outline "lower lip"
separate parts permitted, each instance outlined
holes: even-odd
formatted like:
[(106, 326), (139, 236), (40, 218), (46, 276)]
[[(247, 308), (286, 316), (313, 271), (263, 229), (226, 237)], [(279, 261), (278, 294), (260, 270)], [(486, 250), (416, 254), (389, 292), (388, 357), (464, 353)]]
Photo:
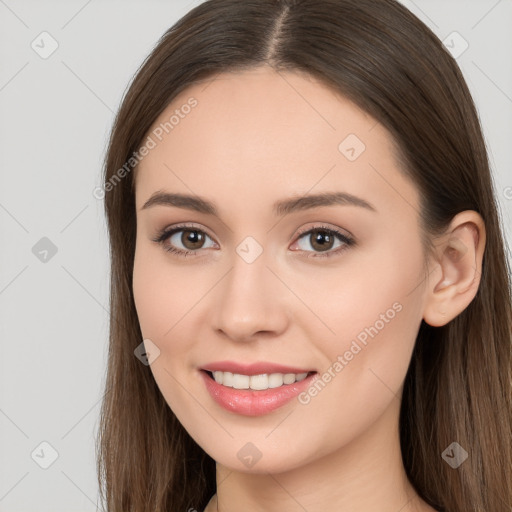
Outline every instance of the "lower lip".
[(257, 416), (269, 413), (286, 404), (303, 391), (308, 388), (314, 378), (317, 374), (313, 373), (301, 381), (271, 389), (263, 390), (237, 389), (225, 386), (218, 383), (204, 370), (199, 370), (208, 391), (214, 400), (221, 406), (227, 410), (236, 413), (248, 416)]

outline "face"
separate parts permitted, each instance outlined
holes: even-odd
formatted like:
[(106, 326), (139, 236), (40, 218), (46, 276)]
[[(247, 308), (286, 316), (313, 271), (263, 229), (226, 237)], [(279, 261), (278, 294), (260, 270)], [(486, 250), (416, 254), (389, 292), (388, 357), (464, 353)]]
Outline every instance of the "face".
[[(419, 225), (419, 196), (415, 187), (399, 171), (388, 131), (352, 103), (309, 76), (293, 72), (277, 73), (265, 67), (248, 71), (218, 75), (215, 80), (194, 85), (178, 95), (148, 131), (150, 150), (138, 166), (136, 180), (137, 236), (133, 276), (133, 288), (137, 312), (146, 347), (159, 349), (150, 369), (169, 407), (197, 443), (221, 465), (247, 472), (285, 471), (345, 449), (376, 428), (386, 418), (397, 419), (402, 387), (421, 320), (424, 303), (424, 264)], [(306, 198), (319, 194), (339, 194), (330, 203)], [(161, 196), (155, 199), (154, 193), (190, 195), (194, 201)], [(215, 371), (219, 384), (205, 370)]]

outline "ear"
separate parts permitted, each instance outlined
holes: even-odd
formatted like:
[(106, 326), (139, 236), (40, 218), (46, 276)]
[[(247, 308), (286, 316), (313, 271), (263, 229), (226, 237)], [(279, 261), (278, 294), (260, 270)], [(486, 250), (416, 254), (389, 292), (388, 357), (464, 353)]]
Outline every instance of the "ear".
[(486, 239), (485, 224), (481, 216), (476, 211), (465, 211), (456, 215), (452, 220), (449, 227), (436, 244), (436, 260), (427, 280), (427, 285), (423, 316), (424, 321), (432, 326), (437, 327), (445, 325), (461, 313), (472, 301), (476, 295), (480, 283), (483, 257)]

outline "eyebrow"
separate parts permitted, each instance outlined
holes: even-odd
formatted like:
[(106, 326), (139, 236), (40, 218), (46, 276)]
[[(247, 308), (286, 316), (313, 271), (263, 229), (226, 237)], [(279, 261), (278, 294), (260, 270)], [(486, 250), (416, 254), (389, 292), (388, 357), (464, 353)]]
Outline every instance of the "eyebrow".
[[(295, 212), (302, 211), (318, 207), (337, 205), (348, 205), (360, 207), (370, 211), (377, 212), (376, 208), (371, 204), (363, 199), (348, 193), (342, 192), (327, 192), (317, 194), (294, 197), (277, 201), (273, 205), (273, 211), (276, 216), (283, 216)], [(214, 203), (204, 198), (197, 196), (178, 193), (171, 193), (160, 190), (153, 194), (144, 204), (141, 208), (142, 211), (157, 205), (164, 206), (172, 206), (195, 211), (202, 213), (219, 217), (219, 213), (217, 208)]]

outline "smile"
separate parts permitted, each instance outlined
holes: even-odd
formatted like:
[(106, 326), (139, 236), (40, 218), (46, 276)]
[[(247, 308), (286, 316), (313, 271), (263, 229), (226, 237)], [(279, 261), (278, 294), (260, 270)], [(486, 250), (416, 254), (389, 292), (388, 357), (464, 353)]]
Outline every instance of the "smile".
[(250, 375), (227, 372), (217, 370), (213, 372), (202, 369), (199, 373), (209, 394), (215, 403), (230, 412), (247, 416), (257, 416), (267, 414), (285, 405), (310, 386), (312, 382), (318, 376), (317, 371), (296, 373), (277, 373)]

